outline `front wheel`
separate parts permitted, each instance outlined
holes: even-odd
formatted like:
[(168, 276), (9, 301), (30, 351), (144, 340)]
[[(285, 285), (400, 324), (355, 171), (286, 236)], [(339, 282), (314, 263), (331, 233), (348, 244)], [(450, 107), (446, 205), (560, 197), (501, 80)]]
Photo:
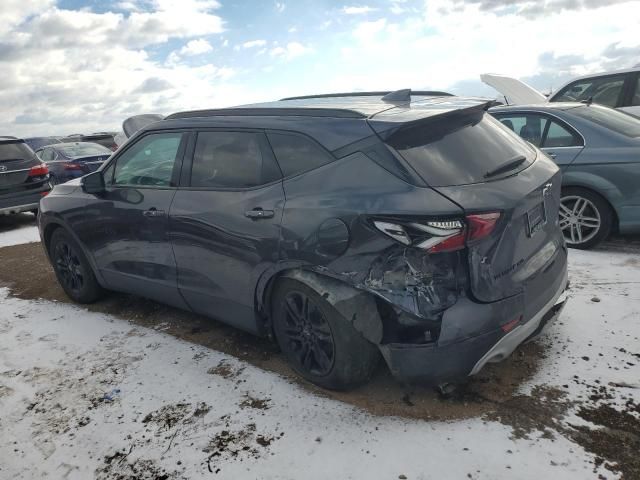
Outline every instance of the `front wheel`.
[(77, 303), (91, 303), (99, 299), (103, 294), (103, 290), (98, 283), (91, 267), (80, 247), (67, 232), (60, 228), (53, 233), (50, 242), (49, 252), (57, 279), (67, 295)]
[(319, 386), (334, 390), (345, 390), (364, 383), (370, 379), (378, 363), (379, 355), (377, 347), (369, 342), (330, 304), (320, 295), (305, 284), (292, 279), (281, 279), (273, 292), (272, 315), (274, 331), (279, 346), (294, 370), (311, 382)]
[(560, 202), (559, 223), (566, 242), (569, 247), (581, 249), (590, 249), (606, 239), (610, 234), (613, 222), (613, 211), (607, 202), (599, 195), (587, 189), (576, 187), (568, 187), (562, 189)]

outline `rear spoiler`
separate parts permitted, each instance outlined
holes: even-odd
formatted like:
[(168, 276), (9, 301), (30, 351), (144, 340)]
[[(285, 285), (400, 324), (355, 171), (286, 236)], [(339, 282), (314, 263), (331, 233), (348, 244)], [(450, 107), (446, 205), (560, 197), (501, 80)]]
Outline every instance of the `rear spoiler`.
[(391, 141), (393, 136), (397, 138), (403, 131), (409, 133), (417, 128), (421, 129), (428, 126), (431, 133), (439, 136), (468, 124), (477, 123), (488, 109), (499, 104), (496, 100), (478, 99), (471, 99), (470, 105), (457, 108), (448, 108), (444, 105), (439, 109), (434, 105), (428, 105), (429, 108), (413, 108), (396, 113), (388, 110), (368, 120), (369, 124), (380, 138), (384, 141)]

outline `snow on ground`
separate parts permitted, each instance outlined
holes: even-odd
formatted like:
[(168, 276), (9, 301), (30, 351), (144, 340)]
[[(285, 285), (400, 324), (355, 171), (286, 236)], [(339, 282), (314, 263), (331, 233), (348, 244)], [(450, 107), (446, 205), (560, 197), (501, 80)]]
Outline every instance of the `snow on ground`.
[[(500, 418), (479, 418), (447, 422), (434, 422), (375, 416), (343, 403), (313, 393), (285, 379), (218, 352), (126, 321), (63, 303), (11, 298), (7, 289), (0, 289), (0, 478), (136, 479), (141, 478), (305, 479), (348, 478), (387, 479), (523, 479), (560, 478), (564, 479), (619, 478), (603, 467), (593, 467), (595, 458), (567, 435), (536, 431), (528, 436), (514, 435), (515, 426)], [(551, 345), (536, 376), (521, 389), (523, 394), (547, 386), (566, 392), (568, 402), (581, 402), (593, 394), (593, 385), (608, 385), (606, 394), (614, 406), (631, 399), (639, 403), (640, 319), (640, 263), (637, 253), (571, 251), (571, 297), (559, 320), (540, 341)], [(557, 429), (588, 423), (570, 410)]]
[(37, 226), (29, 225), (7, 231), (0, 234), (0, 247), (15, 245), (26, 243), (39, 242), (40, 240), (38, 229)]
[[(129, 323), (67, 305), (13, 299), (2, 289), (2, 315), (0, 323), (0, 369), (2, 417), (0, 439), (1, 477), (6, 478), (90, 478), (97, 469), (98, 478), (114, 478), (119, 473), (156, 469), (178, 474), (176, 478), (342, 478), (466, 478), (510, 478), (537, 479), (558, 470), (550, 464), (562, 465), (563, 478), (585, 479), (590, 455), (564, 439), (510, 440), (510, 427), (478, 419), (447, 423), (432, 423), (373, 417), (343, 404), (308, 393), (281, 378), (221, 354), (151, 330), (133, 328)], [(117, 389), (111, 402), (102, 398)], [(222, 375), (206, 373), (217, 369)]]

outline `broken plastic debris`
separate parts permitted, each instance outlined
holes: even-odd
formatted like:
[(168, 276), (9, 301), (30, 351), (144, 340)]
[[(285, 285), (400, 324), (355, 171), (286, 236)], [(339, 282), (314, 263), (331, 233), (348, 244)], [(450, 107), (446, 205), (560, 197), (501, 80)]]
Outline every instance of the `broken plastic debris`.
[(103, 399), (105, 401), (109, 402), (113, 401), (120, 395), (121, 391), (120, 389), (116, 388), (114, 389), (113, 389), (109, 392), (104, 394)]

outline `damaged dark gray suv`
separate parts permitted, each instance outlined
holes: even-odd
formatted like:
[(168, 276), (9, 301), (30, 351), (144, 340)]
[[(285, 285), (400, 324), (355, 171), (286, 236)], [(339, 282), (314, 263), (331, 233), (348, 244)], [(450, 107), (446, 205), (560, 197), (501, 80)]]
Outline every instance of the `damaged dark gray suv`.
[(233, 108), (177, 113), (141, 129), (96, 172), (57, 187), (40, 203), (39, 232), (60, 284), (71, 298), (80, 303), (96, 301), (105, 289), (133, 293), (211, 317), (256, 334), (275, 338), (294, 370), (312, 382), (330, 389), (345, 389), (369, 380), (381, 354), (392, 373), (400, 379), (438, 384), (460, 380), (479, 371), (488, 362), (501, 360), (527, 339), (534, 337), (560, 310), (567, 281), (567, 252), (557, 220), (561, 180), (557, 165), (486, 113), (487, 102), (434, 92), (406, 91), (311, 96)]

